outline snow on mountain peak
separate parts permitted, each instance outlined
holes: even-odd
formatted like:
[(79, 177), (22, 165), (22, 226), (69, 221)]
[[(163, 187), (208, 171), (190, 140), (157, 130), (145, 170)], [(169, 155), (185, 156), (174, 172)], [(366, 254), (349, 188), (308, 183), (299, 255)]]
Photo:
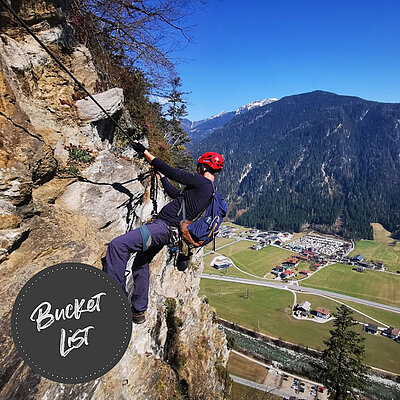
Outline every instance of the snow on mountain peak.
[(267, 99), (254, 101), (246, 105), (241, 107), (236, 110), (236, 115), (246, 112), (254, 108), (261, 107), (274, 102), (278, 100), (277, 98), (269, 98)]
[(239, 108), (235, 111), (227, 112), (228, 111), (223, 111), (218, 114), (202, 120), (196, 121), (191, 122), (190, 130), (196, 130), (198, 126), (218, 118), (226, 116), (224, 123), (227, 121), (228, 116), (231, 118), (236, 115), (238, 115), (248, 111), (252, 109), (266, 105), (274, 102), (278, 100), (277, 98), (269, 98), (267, 99), (254, 101), (246, 105)]
[(226, 112), (228, 111), (224, 111), (220, 112), (220, 113), (209, 118), (210, 119), (212, 119), (220, 117), (228, 113)]

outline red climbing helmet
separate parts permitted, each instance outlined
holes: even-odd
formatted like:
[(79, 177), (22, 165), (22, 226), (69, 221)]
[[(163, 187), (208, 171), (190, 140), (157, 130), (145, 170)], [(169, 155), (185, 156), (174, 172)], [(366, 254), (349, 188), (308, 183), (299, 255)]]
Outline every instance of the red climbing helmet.
[(211, 167), (212, 169), (217, 170), (222, 170), (224, 164), (224, 160), (222, 155), (218, 153), (212, 152), (206, 152), (200, 156), (198, 160), (198, 164), (205, 164)]

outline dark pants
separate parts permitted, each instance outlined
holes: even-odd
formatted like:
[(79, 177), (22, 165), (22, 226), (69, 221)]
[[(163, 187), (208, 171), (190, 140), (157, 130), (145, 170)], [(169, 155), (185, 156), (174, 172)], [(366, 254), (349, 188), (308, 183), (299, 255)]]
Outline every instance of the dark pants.
[(139, 312), (146, 311), (148, 303), (149, 279), (149, 264), (156, 254), (161, 250), (163, 246), (169, 243), (171, 233), (164, 221), (157, 219), (152, 223), (146, 225), (151, 235), (151, 243), (146, 251), (143, 251), (143, 242), (142, 235), (139, 228), (129, 232), (116, 238), (111, 241), (107, 249), (104, 271), (114, 279), (126, 293), (126, 279), (125, 272), (130, 253), (137, 252), (132, 268), (132, 272), (134, 281), (134, 287), (132, 299), (132, 308)]

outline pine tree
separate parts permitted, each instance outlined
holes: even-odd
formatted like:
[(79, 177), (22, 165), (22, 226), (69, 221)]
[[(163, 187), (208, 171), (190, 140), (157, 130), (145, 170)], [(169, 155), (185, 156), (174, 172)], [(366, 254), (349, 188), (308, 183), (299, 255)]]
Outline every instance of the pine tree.
[(328, 390), (330, 399), (339, 400), (354, 398), (354, 389), (360, 389), (365, 388), (366, 384), (365, 375), (368, 369), (363, 363), (365, 347), (364, 345), (365, 337), (355, 331), (354, 326), (358, 324), (352, 319), (352, 311), (344, 305), (341, 305), (334, 314), (335, 318), (334, 323), (334, 329), (330, 331), (331, 337), (323, 342), (327, 347), (322, 353), (322, 366), (320, 369), (321, 378)]
[(193, 168), (193, 158), (187, 150), (185, 144), (190, 141), (190, 140), (181, 125), (181, 119), (187, 115), (186, 107), (186, 103), (183, 97), (186, 93), (181, 91), (181, 87), (182, 85), (180, 77), (175, 77), (170, 80), (171, 90), (168, 95), (167, 99), (166, 124), (166, 137), (170, 146), (173, 158), (174, 164), (182, 168), (191, 169)]

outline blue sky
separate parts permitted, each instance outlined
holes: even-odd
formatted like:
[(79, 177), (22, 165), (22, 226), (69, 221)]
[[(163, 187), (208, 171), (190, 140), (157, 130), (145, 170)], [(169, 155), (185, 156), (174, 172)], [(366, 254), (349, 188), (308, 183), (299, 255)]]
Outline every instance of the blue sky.
[(175, 55), (186, 60), (179, 63), (177, 69), (183, 81), (183, 90), (191, 93), (187, 95), (189, 119), (197, 120), (214, 115), (223, 110), (230, 111), (252, 101), (272, 97), (280, 97), (319, 89), (342, 94), (354, 95), (371, 100), (390, 102), (400, 102), (400, 0), (387, 1), (349, 0), (345, 1), (311, 0), (208, 0), (207, 5), (198, 5), (193, 13), (186, 21), (186, 25), (193, 25), (190, 31), (192, 42)]

